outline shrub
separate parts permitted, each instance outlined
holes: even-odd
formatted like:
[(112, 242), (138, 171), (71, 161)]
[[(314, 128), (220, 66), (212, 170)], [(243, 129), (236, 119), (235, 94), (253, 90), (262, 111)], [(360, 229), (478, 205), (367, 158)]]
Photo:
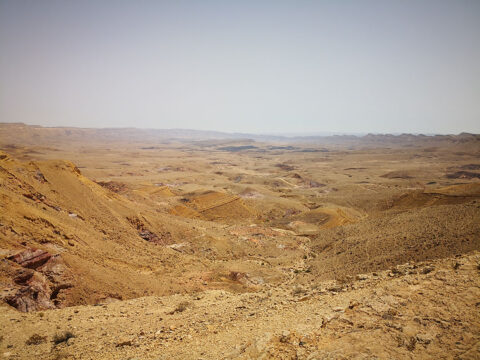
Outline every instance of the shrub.
[(71, 338), (74, 338), (75, 336), (72, 332), (68, 331), (64, 331), (66, 332), (60, 334), (56, 334), (53, 339), (54, 344), (57, 345), (61, 343), (66, 342)]
[(37, 345), (46, 342), (47, 337), (46, 336), (42, 336), (38, 334), (33, 334), (26, 342), (27, 345)]
[(179, 303), (175, 309), (174, 312), (182, 312), (186, 310), (191, 305), (189, 301), (183, 301)]

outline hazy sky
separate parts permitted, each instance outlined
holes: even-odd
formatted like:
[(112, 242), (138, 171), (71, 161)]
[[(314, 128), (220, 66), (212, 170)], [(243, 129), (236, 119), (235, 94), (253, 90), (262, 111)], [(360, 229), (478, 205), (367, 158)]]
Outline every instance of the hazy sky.
[(180, 128), (269, 133), (334, 131), (341, 132), (403, 132), (454, 133), (465, 131), (480, 133), (480, 1), (442, 0), (314, 1), (230, 1), (112, 1), (103, 0), (85, 1), (0, 0), (0, 122), (23, 122), (48, 126)]

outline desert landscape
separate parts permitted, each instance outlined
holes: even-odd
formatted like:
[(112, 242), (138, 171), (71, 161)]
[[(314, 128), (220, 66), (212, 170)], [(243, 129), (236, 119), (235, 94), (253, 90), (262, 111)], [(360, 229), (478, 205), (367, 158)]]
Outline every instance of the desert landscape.
[(0, 128), (0, 357), (13, 359), (479, 359), (480, 350), (480, 135), (465, 133), (454, 135), (392, 135), (283, 137), (186, 130), (99, 129), (30, 126), (20, 123), (1, 123)]
[(480, 360), (480, 1), (279, 0), (208, 1), (126, 0), (0, 0), (0, 359), (11, 360), (417, 360)]

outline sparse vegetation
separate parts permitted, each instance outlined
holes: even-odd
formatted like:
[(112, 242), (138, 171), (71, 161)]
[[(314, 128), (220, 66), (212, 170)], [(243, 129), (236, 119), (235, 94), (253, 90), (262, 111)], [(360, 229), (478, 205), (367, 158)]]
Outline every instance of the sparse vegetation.
[(297, 296), (305, 293), (305, 290), (302, 286), (298, 285), (297, 285), (293, 288), (292, 293), (295, 296)]
[(181, 301), (172, 312), (169, 313), (172, 314), (179, 312), (183, 312), (188, 309), (188, 308), (192, 306), (192, 303), (189, 301)]
[[(14, 151), (23, 157), (32, 156), (27, 163), (11, 155), (0, 163), (0, 196), (6, 199), (0, 221), (14, 236), (6, 242), (2, 278), (11, 282), (9, 303), (25, 314), (3, 306), (0, 329), (7, 328), (1, 348), (20, 360), (37, 355), (88, 358), (212, 358), (261, 357), (266, 351), (271, 358), (322, 358), (333, 354), (315, 352), (321, 344), (337, 351), (333, 357), (352, 358), (358, 355), (349, 352), (367, 348), (372, 357), (388, 354), (393, 358), (439, 356), (465, 349), (478, 332), (478, 248), (480, 183), (453, 183), (443, 176), (453, 155), (437, 151), (438, 161), (423, 157), (421, 146), (383, 148), (378, 141), (373, 149), (343, 151), (340, 143), (328, 154), (304, 153), (283, 149), (273, 152), (263, 143), (240, 154), (227, 151), (209, 151), (185, 140), (171, 147), (166, 144), (139, 153), (139, 144), (109, 144), (108, 157), (87, 142), (80, 144), (91, 152), (88, 156), (72, 151), (77, 144), (57, 146), (55, 152), (45, 147), (42, 154), (27, 153), (29, 146)], [(64, 158), (73, 154), (82, 167), (83, 176), (73, 172), (68, 162), (47, 160), (53, 157)], [(406, 171), (415, 179), (379, 176), (395, 170)], [(110, 182), (99, 185), (112, 189), (108, 192), (91, 181), (94, 177)], [(14, 232), (28, 235), (16, 245)], [(117, 189), (109, 178), (129, 185)], [(37, 167), (48, 182), (35, 178)], [(295, 171), (277, 167), (278, 163), (291, 165)], [(360, 169), (344, 175), (342, 168)], [(75, 248), (63, 246), (74, 240)], [(35, 161), (34, 155), (46, 160)], [(381, 205), (388, 199), (389, 207)]]
[(406, 346), (409, 351), (411, 351), (415, 350), (416, 345), (417, 341), (415, 337), (411, 337), (407, 343)]
[(37, 345), (43, 343), (47, 341), (47, 337), (46, 336), (42, 336), (38, 334), (33, 334), (26, 342), (27, 345)]
[(70, 338), (74, 338), (76, 336), (70, 331), (64, 331), (66, 332), (58, 333), (56, 334), (53, 339), (53, 343), (56, 345), (61, 344), (59, 343), (67, 342)]

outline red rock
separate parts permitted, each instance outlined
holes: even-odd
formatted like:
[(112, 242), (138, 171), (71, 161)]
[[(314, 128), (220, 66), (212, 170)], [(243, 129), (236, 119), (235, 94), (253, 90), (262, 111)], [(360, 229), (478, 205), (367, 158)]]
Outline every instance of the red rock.
[(9, 258), (11, 260), (26, 268), (35, 269), (43, 265), (51, 259), (52, 255), (44, 250), (38, 249), (27, 249)]
[(26, 312), (61, 307), (64, 297), (61, 292), (72, 287), (72, 279), (69, 275), (64, 263), (60, 255), (53, 255), (45, 251), (38, 249), (28, 249), (9, 257), (8, 259), (22, 266), (17, 272), (13, 280), (16, 285), (14, 285), (8, 295), (3, 297), (6, 302), (20, 311)]
[(19, 271), (18, 271), (17, 275), (14, 279), (14, 281), (16, 284), (23, 285), (27, 285), (27, 283), (32, 277), (34, 273), (34, 271), (29, 269), (23, 269)]
[(68, 278), (66, 268), (61, 257), (57, 254), (52, 256), (50, 260), (40, 267), (36, 269), (45, 275), (46, 275), (49, 280), (54, 283), (60, 283), (65, 282)]
[(6, 299), (7, 303), (20, 311), (25, 312), (39, 310), (52, 309), (56, 307), (50, 299), (52, 291), (45, 276), (40, 273), (33, 271), (21, 271), (15, 279), (15, 283), (25, 285), (13, 295), (7, 298)]

